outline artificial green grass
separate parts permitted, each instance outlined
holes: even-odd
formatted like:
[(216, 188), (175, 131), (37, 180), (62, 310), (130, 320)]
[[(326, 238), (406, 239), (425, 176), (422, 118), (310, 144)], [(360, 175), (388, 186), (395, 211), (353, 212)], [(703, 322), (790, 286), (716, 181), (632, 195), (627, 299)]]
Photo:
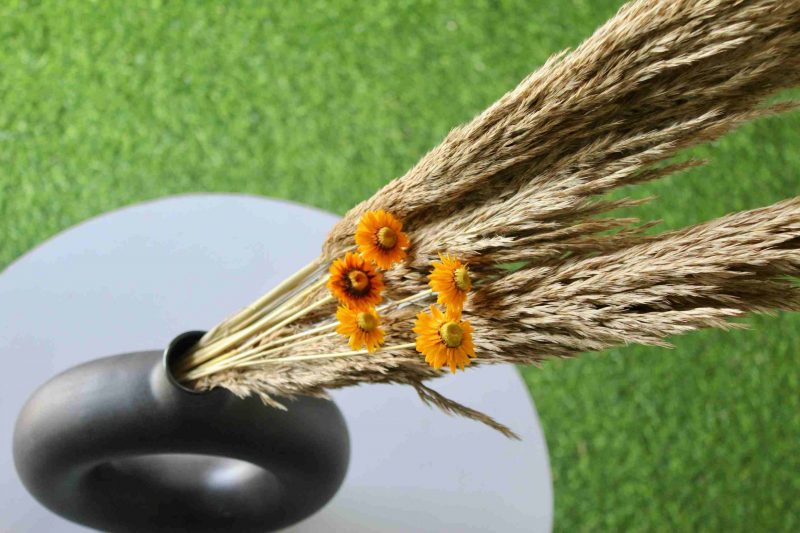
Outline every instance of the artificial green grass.
[[(188, 191), (238, 191), (291, 199), (341, 213), (405, 170), (456, 125), (471, 118), (543, 62), (549, 54), (578, 43), (618, 8), (620, 0), (534, 0), (467, 2), (272, 2), (169, 3), (165, 2), (10, 2), (0, 7), (2, 47), (0, 57), (0, 219), (5, 230), (0, 265), (4, 265), (50, 235), (93, 215), (138, 201)], [(797, 530), (800, 526), (800, 365), (797, 316), (752, 319), (753, 331), (705, 332), (675, 339), (675, 350), (631, 347), (523, 370), (541, 416), (551, 453), (558, 530)], [(636, 211), (644, 218), (664, 218), (664, 227), (677, 227), (796, 195), (800, 162), (800, 117), (796, 114), (751, 124), (716, 144), (697, 151), (713, 160), (710, 166), (632, 191), (635, 195), (658, 194), (658, 201)]]

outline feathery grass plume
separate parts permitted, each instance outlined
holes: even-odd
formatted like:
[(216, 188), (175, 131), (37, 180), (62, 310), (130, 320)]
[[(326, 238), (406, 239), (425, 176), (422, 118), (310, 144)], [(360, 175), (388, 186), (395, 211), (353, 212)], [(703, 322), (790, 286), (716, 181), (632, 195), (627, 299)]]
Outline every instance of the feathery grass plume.
[[(607, 200), (602, 196), (616, 188), (652, 180), (701, 164), (697, 161), (668, 162), (679, 150), (715, 139), (746, 121), (793, 108), (792, 102), (763, 106), (767, 96), (800, 83), (800, 2), (771, 0), (643, 0), (630, 3), (574, 51), (559, 53), (467, 125), (457, 128), (408, 172), (347, 213), (332, 230), (318, 259), (267, 295), (210, 331), (184, 362), (183, 378), (201, 389), (222, 386), (240, 395), (257, 394), (270, 405), (281, 406), (279, 398), (300, 395), (324, 396), (326, 390), (366, 382), (392, 382), (413, 385), (424, 401), (488, 424), (510, 436), (514, 433), (488, 417), (435, 393), (421, 382), (443, 374), (427, 365), (414, 347), (413, 320), (419, 310), (430, 305), (434, 298), (427, 286), (431, 262), (444, 252), (469, 264), (474, 284), (463, 312), (474, 329), (475, 365), (494, 363), (531, 363), (629, 343), (667, 345), (665, 337), (707, 327), (733, 328), (729, 320), (745, 313), (800, 309), (800, 296), (791, 278), (800, 275), (800, 198), (673, 232), (646, 237), (647, 224), (610, 214), (616, 208), (634, 206), (644, 200)], [(398, 218), (411, 241), (405, 260), (383, 272), (386, 303), (379, 307), (386, 344), (373, 354), (350, 350), (334, 329), (335, 303), (325, 290), (327, 268), (335, 259), (355, 250), (353, 234), (363, 214), (382, 209)]]

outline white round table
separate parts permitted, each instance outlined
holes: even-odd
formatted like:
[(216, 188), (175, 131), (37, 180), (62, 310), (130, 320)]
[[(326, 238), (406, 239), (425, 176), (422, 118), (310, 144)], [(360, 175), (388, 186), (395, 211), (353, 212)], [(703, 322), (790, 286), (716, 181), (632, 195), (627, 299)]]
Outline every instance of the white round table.
[[(0, 530), (20, 532), (86, 531), (44, 509), (25, 492), (14, 471), (10, 439), (16, 416), (28, 396), (50, 377), (79, 363), (110, 354), (162, 348), (176, 335), (186, 330), (207, 329), (232, 312), (244, 306), (316, 256), (327, 232), (336, 219), (333, 215), (294, 204), (250, 196), (210, 194), (171, 197), (118, 210), (84, 222), (48, 240), (9, 266), (0, 276), (0, 354), (5, 368), (0, 406), (0, 479), (3, 497), (0, 503)], [(352, 455), (348, 474), (338, 495), (316, 515), (293, 527), (292, 531), (505, 531), (551, 531), (553, 500), (546, 445), (531, 398), (515, 368), (494, 365), (433, 381), (431, 386), (458, 401), (491, 414), (523, 436), (522, 442), (512, 441), (478, 423), (449, 416), (423, 405), (409, 386), (371, 385), (334, 391), (333, 396), (345, 416), (351, 436)]]

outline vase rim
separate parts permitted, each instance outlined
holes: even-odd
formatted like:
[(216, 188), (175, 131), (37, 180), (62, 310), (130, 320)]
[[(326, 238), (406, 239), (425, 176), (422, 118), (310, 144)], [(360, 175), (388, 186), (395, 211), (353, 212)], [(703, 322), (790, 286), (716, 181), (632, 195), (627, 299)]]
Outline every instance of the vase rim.
[(168, 381), (175, 387), (183, 392), (195, 395), (203, 395), (209, 391), (199, 391), (181, 383), (175, 375), (173, 371), (174, 364), (191, 348), (199, 341), (206, 332), (198, 330), (192, 330), (180, 334), (171, 341), (165, 350), (163, 356), (163, 367)]

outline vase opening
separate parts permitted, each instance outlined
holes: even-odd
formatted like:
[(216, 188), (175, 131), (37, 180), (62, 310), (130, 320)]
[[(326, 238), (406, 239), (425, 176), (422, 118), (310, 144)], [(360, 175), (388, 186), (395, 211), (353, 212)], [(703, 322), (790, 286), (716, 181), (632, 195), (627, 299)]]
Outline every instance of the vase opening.
[(203, 331), (188, 331), (179, 335), (172, 340), (164, 352), (163, 361), (164, 370), (169, 382), (178, 389), (187, 393), (198, 395), (206, 394), (209, 391), (198, 391), (183, 383), (179, 380), (176, 374), (176, 367), (186, 354), (202, 337), (206, 333)]

